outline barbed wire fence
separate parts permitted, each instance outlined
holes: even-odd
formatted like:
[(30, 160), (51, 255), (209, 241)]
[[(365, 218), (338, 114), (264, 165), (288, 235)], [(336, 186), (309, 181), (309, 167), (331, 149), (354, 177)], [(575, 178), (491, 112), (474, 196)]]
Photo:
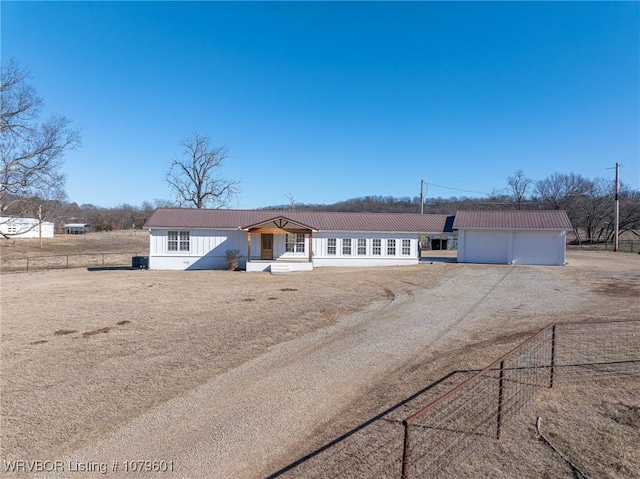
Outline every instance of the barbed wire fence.
[[(439, 396), (414, 413), (417, 394), (301, 460), (269, 477), (342, 478), (462, 478), (461, 470), (471, 457), (480, 453), (487, 445), (496, 443), (505, 433), (505, 427), (542, 393), (557, 384), (612, 377), (640, 376), (640, 320), (610, 321), (551, 323), (479, 372), (461, 371), (446, 376), (447, 380), (437, 386), (448, 386), (448, 390), (437, 389)], [(467, 378), (453, 388), (451, 381), (461, 376)]]

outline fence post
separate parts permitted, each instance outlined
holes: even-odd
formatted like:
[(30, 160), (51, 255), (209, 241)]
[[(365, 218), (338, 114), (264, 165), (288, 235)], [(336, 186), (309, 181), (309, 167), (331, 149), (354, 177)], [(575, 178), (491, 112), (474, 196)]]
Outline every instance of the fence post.
[(556, 335), (556, 324), (552, 325), (551, 340), (551, 356), (550, 369), (549, 388), (553, 387), (554, 380), (555, 360)]
[(69, 255), (66, 255), (66, 269), (69, 269)]
[(496, 439), (500, 439), (502, 418), (503, 400), (504, 373), (504, 359), (500, 363), (499, 382), (498, 401), (497, 422)]
[(401, 479), (408, 479), (408, 475), (409, 455), (410, 455), (409, 450), (409, 433), (410, 423), (409, 425), (406, 420), (402, 422), (405, 428), (404, 432), (404, 436), (403, 453), (402, 460)]
[(27, 256), (26, 263), (26, 273), (29, 273), (29, 259)]

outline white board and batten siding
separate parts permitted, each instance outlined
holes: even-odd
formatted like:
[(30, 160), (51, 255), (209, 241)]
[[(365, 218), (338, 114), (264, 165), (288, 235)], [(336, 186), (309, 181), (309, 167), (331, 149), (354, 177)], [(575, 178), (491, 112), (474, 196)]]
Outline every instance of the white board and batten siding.
[[(169, 230), (152, 228), (150, 232), (150, 246), (149, 265), (150, 269), (168, 270), (203, 269), (226, 269), (225, 254), (226, 250), (239, 249), (241, 258), (238, 266), (245, 269), (248, 244), (246, 232), (237, 230), (192, 230), (183, 229)], [(317, 267), (330, 266), (378, 266), (409, 265), (418, 263), (417, 248), (418, 238), (410, 234), (378, 234), (373, 236), (365, 234), (328, 233), (314, 233), (312, 242), (313, 254), (313, 265)], [(274, 259), (283, 260), (303, 260), (308, 258), (309, 237), (305, 237), (305, 252), (286, 252), (285, 235), (274, 235), (273, 250)], [(189, 231), (189, 251), (170, 251), (168, 247), (168, 231)], [(252, 243), (251, 260), (260, 260), (261, 234), (253, 234), (251, 239)], [(373, 254), (373, 239), (380, 240), (380, 254)], [(358, 247), (358, 239), (366, 241), (365, 254), (360, 254)], [(345, 239), (351, 240), (351, 254), (346, 253), (343, 248)], [(331, 253), (328, 247), (329, 239), (335, 240), (335, 254)], [(390, 240), (395, 241), (395, 254), (390, 254)], [(407, 255), (406, 241), (409, 246)]]
[[(226, 269), (225, 251), (229, 250), (238, 249), (242, 255), (240, 267), (244, 267), (246, 261), (247, 247), (247, 238), (245, 232), (237, 230), (203, 230), (183, 228), (169, 229), (154, 229), (150, 230), (150, 246), (149, 265), (150, 269), (168, 270), (203, 269)], [(189, 231), (189, 251), (169, 251), (168, 246), (168, 231)]]

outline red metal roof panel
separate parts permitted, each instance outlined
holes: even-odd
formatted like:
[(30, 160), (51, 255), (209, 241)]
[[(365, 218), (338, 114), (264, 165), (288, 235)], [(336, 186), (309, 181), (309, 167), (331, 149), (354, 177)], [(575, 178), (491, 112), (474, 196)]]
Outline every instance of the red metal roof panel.
[(148, 228), (191, 228), (214, 229), (241, 229), (249, 225), (255, 225), (281, 216), (320, 231), (435, 233), (451, 231), (451, 216), (443, 215), (413, 214), (324, 212), (299, 210), (242, 210), (159, 208), (153, 212), (144, 225)]
[(486, 210), (482, 211), (457, 211), (453, 225), (453, 229), (536, 229), (559, 230), (572, 230), (572, 225), (567, 215), (564, 210), (507, 210), (505, 211)]

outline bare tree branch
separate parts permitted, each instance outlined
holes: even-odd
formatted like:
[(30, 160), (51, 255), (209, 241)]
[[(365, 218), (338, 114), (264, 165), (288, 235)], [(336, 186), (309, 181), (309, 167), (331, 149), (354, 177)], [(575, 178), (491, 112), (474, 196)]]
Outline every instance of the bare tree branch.
[(514, 175), (509, 177), (507, 180), (511, 193), (513, 199), (516, 205), (516, 209), (519, 210), (522, 208), (522, 203), (526, 200), (527, 194), (530, 189), (532, 182), (529, 178), (527, 178), (522, 170), (517, 170)]
[(53, 115), (44, 121), (40, 121), (43, 102), (33, 87), (27, 84), (28, 75), (13, 59), (2, 66), (0, 85), (1, 106), (0, 111), (0, 215), (7, 213), (17, 216), (33, 216), (37, 213), (43, 221), (48, 215), (44, 204), (54, 204), (65, 199), (65, 176), (60, 172), (65, 152), (78, 146), (80, 141), (79, 132), (71, 128), (69, 119), (59, 115)]
[(172, 161), (165, 180), (175, 194), (177, 202), (182, 206), (186, 204), (198, 208), (212, 207), (216, 208), (227, 207), (239, 192), (239, 181), (226, 179), (220, 175), (219, 171), (222, 167), (224, 162), (229, 156), (225, 146), (211, 146), (211, 141), (209, 137), (196, 133), (180, 142), (183, 149), (183, 158)]

